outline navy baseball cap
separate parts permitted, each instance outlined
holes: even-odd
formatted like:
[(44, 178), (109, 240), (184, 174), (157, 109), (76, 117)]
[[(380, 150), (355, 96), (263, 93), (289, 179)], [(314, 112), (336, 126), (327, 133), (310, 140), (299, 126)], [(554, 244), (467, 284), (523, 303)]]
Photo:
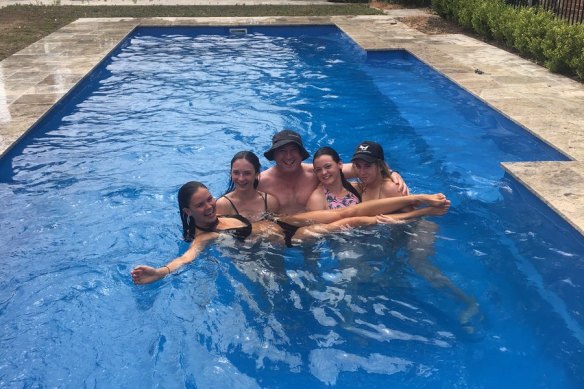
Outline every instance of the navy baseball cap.
[(369, 141), (364, 141), (358, 145), (352, 157), (351, 162), (357, 159), (361, 159), (366, 161), (372, 163), (378, 160), (384, 160), (384, 154), (383, 149), (381, 145), (375, 142)]

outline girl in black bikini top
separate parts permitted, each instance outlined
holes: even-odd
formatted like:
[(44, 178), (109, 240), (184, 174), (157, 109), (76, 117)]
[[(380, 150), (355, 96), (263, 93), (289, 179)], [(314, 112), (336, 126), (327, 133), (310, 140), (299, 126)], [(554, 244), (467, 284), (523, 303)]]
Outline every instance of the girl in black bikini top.
[(277, 213), (279, 206), (276, 197), (258, 191), (259, 179), (261, 166), (258, 158), (253, 152), (247, 151), (242, 151), (235, 154), (231, 161), (229, 184), (225, 193), (217, 201), (217, 213), (225, 215), (243, 215), (253, 222), (265, 219), (271, 213)]
[[(265, 193), (258, 192), (259, 196), (263, 199), (264, 206), (264, 210), (263, 214), (266, 215), (269, 213), (268, 210), (268, 203), (267, 196), (269, 196)], [(229, 202), (235, 213), (235, 215), (240, 215), (239, 211), (231, 199), (228, 198), (227, 195), (223, 195), (217, 200), (224, 198)]]

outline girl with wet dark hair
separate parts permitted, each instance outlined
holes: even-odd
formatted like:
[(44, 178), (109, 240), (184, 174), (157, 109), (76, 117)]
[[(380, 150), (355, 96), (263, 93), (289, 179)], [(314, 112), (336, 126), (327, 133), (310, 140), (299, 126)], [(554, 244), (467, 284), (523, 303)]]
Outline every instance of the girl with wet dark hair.
[(191, 181), (183, 185), (180, 189), (178, 193), (178, 204), (179, 212), (182, 224), (183, 232), (183, 239), (190, 242), (194, 239), (196, 227), (195, 228), (196, 222), (192, 215), (188, 215), (182, 211), (184, 208), (188, 208), (190, 200), (193, 194), (197, 192), (201, 188), (208, 189), (204, 184), (195, 181)]
[(343, 208), (348, 206), (357, 204), (361, 202), (361, 196), (357, 189), (349, 182), (346, 179), (342, 171), (343, 167), (340, 157), (336, 151), (330, 147), (326, 146), (318, 149), (313, 158), (313, 165), (314, 171), (320, 183), (318, 187), (313, 191), (309, 198), (306, 206), (307, 210), (318, 210)]
[(261, 220), (269, 215), (277, 213), (279, 209), (279, 204), (277, 199), (271, 195), (257, 190), (259, 182), (261, 165), (258, 158), (252, 151), (240, 151), (232, 158), (230, 168), (230, 177), (227, 192), (217, 200), (217, 212), (221, 215), (241, 215), (252, 221)]
[[(241, 160), (245, 160), (251, 164), (256, 174), (259, 174), (261, 167), (259, 159), (255, 153), (248, 151), (240, 151), (234, 155), (230, 163), (230, 168), (232, 172), (233, 166), (236, 161)], [(228, 187), (225, 194), (235, 191), (235, 184), (232, 176), (230, 175)], [(257, 189), (259, 182), (259, 177), (255, 177), (253, 184), (253, 188)]]
[[(178, 196), (179, 210), (183, 228), (183, 237), (192, 244), (184, 254), (159, 268), (141, 265), (131, 271), (132, 280), (137, 284), (151, 283), (160, 279), (195, 259), (209, 242), (222, 235), (229, 235), (242, 242), (250, 237), (260, 237), (283, 243), (289, 246), (344, 229), (379, 224), (392, 224), (406, 219), (429, 215), (442, 215), (448, 211), (450, 204), (443, 194), (408, 196), (378, 200), (341, 209), (307, 212), (291, 216), (286, 216), (276, 220), (261, 220), (253, 223), (241, 215), (217, 216), (216, 201), (205, 186), (199, 182), (188, 182), (180, 188)], [(424, 206), (409, 212), (386, 215), (408, 206)]]

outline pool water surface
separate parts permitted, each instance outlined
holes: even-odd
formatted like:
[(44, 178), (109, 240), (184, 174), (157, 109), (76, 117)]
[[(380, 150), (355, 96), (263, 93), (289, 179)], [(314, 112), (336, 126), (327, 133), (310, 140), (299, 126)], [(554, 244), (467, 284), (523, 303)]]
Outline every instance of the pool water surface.
[[(139, 28), (127, 40), (0, 161), (0, 248), (0, 354), (0, 387), (326, 387), (536, 387), (575, 388), (583, 386), (584, 238), (503, 172), (499, 162), (567, 159), (404, 51), (364, 52), (334, 26), (314, 27), (247, 27), (247, 34), (229, 34), (229, 28)], [(128, 272), (138, 264), (161, 265), (184, 251), (175, 192), (185, 181), (202, 180), (217, 197), (226, 189), (230, 159), (239, 150), (253, 150), (266, 168), (270, 163), (262, 157), (276, 131), (287, 128), (300, 132), (310, 153), (329, 144), (347, 161), (360, 140), (375, 140), (384, 146), (387, 162), (401, 173), (414, 193), (445, 192), (454, 204), (448, 215), (405, 226), (370, 228), (325, 238), (301, 248), (283, 249), (264, 242), (242, 247), (229, 240), (207, 248), (197, 262), (153, 285), (133, 286)], [(480, 312), (464, 327), (458, 320), (466, 305), (441, 286), (433, 284), (411, 263), (418, 258), (480, 304)], [(418, 236), (430, 236), (429, 245), (417, 244)]]

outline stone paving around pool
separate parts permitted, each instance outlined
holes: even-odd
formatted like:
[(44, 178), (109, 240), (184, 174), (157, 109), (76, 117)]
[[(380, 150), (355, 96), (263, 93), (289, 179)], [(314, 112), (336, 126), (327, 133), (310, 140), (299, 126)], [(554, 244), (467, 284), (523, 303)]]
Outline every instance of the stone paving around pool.
[[(503, 167), (563, 217), (584, 235), (584, 85), (562, 76), (552, 74), (544, 68), (502, 50), (461, 34), (426, 35), (397, 21), (395, 17), (422, 11), (418, 10), (388, 10), (384, 15), (366, 16), (292, 17), (160, 18), (137, 19), (125, 18), (80, 19), (44, 38), (12, 56), (0, 62), (0, 153), (4, 153), (16, 141), (105, 57), (137, 25), (278, 25), (335, 24), (366, 50), (405, 49), (436, 69), (458, 84), (572, 159), (568, 162), (541, 162), (503, 163)], [(1, 0), (0, 6), (10, 1), (23, 3), (27, 1)], [(124, 3), (124, 0), (115, 0), (107, 4)]]

